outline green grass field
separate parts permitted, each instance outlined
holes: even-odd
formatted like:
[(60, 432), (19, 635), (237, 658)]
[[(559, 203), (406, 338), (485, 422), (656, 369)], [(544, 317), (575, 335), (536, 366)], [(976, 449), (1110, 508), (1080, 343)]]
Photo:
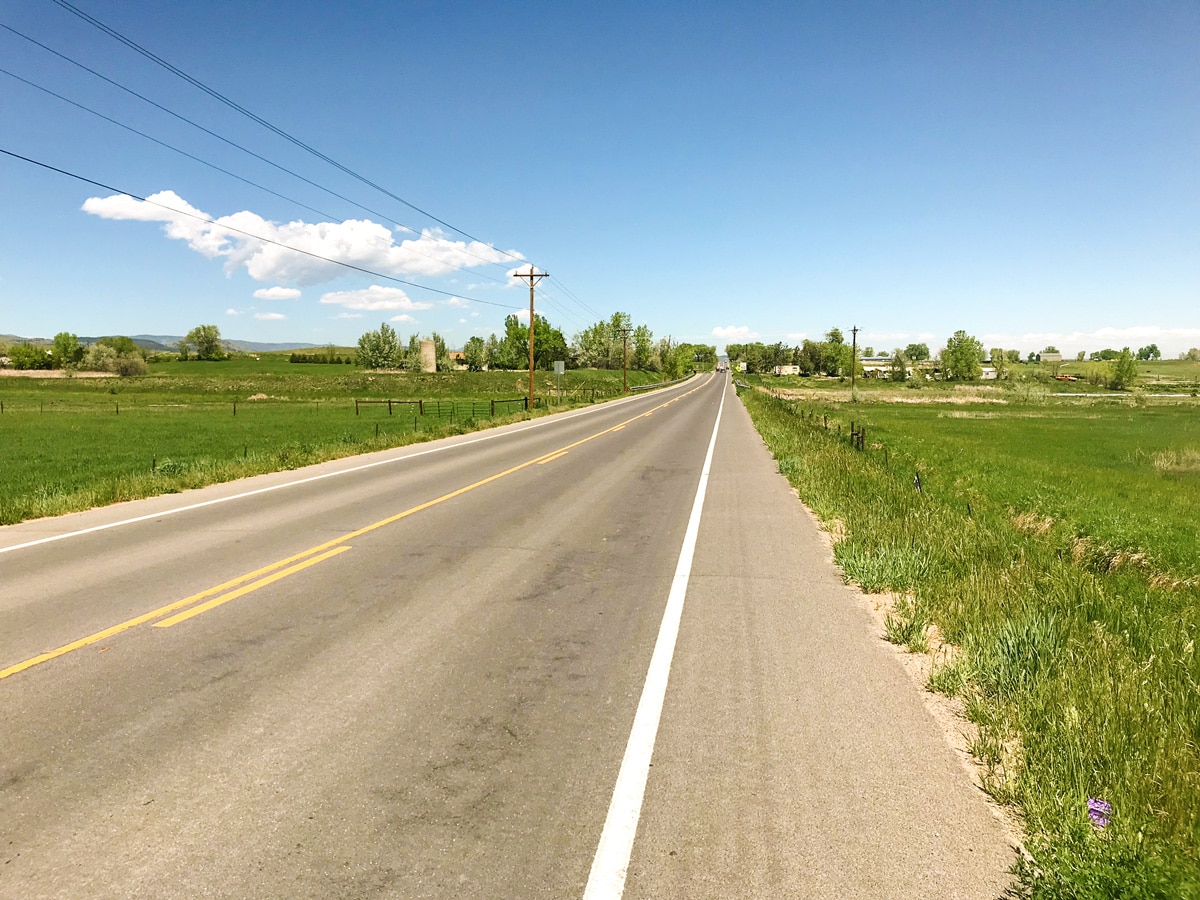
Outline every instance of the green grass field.
[[(296, 364), (265, 356), (260, 361), (247, 356), (220, 362), (156, 362), (149, 375), (131, 378), (0, 378), (0, 457), (5, 475), (0, 482), (0, 525), (79, 510), (400, 445), (497, 424), (527, 415), (521, 404), (501, 402), (526, 396), (528, 374), (518, 372), (452, 373), (416, 375), (367, 372), (346, 365)], [(564, 406), (603, 400), (621, 394), (622, 373), (579, 369), (562, 376)], [(560, 405), (553, 374), (535, 373), (537, 397), (552, 409)], [(355, 400), (423, 400), (424, 406), (370, 404), (355, 409)], [(631, 385), (656, 382), (653, 373), (630, 372)]]
[[(847, 578), (871, 592), (892, 592), (900, 599), (886, 627), (889, 638), (921, 653), (946, 641), (936, 656), (931, 688), (963, 697), (968, 717), (979, 727), (972, 750), (983, 765), (987, 790), (1022, 813), (1034, 862), (1018, 865), (1021, 897), (1200, 897), (1200, 657), (1195, 646), (1200, 630), (1200, 404), (1112, 403), (1088, 399), (999, 404), (901, 403), (910, 393), (900, 388), (869, 402), (847, 403), (775, 399), (755, 390), (741, 392), (759, 430), (804, 500), (836, 534), (835, 556)], [(1089, 797), (1112, 804), (1111, 823), (1099, 830), (1086, 814)], [(862, 451), (850, 447), (850, 424), (865, 429)]]

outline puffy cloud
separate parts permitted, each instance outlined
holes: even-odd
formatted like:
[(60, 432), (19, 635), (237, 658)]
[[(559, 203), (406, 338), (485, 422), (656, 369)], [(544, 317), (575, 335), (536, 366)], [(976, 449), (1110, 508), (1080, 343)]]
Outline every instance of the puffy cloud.
[(751, 330), (749, 326), (730, 326), (720, 326), (712, 328), (712, 336), (716, 337), (723, 340), (736, 342), (753, 340), (759, 337), (758, 333)]
[(286, 318), (285, 314), (274, 312), (259, 312), (254, 315), (255, 320), (268, 321), (285, 320)]
[(409, 323), (415, 323), (416, 319), (410, 315), (406, 314), (402, 314), (391, 317), (390, 321), (394, 322)]
[(278, 286), (255, 290), (253, 295), (256, 299), (271, 300), (285, 300), (296, 299), (301, 296), (301, 291), (297, 289)]
[(320, 303), (339, 305), (352, 310), (376, 311), (381, 310), (426, 310), (432, 308), (432, 303), (411, 300), (402, 289), (377, 285), (372, 285), (364, 289), (326, 293), (320, 299)]
[(363, 318), (362, 313), (350, 312), (340, 312), (333, 318), (338, 319), (358, 319)]
[(469, 306), (469, 301), (458, 297), (451, 297), (446, 303), (447, 306), (453, 308), (464, 308)]
[(227, 309), (225, 314), (228, 316), (237, 316), (241, 314), (238, 310), (231, 308)]
[(459, 268), (467, 268), (524, 257), (515, 251), (504, 252), (480, 241), (453, 241), (440, 230), (423, 230), (418, 237), (397, 241), (393, 230), (369, 220), (309, 223), (301, 221), (275, 223), (247, 210), (212, 219), (168, 189), (140, 201), (126, 195), (88, 198), (82, 207), (85, 212), (105, 219), (160, 222), (169, 238), (186, 241), (190, 248), (211, 259), (224, 258), (227, 273), (243, 267), (254, 280), (309, 285), (330, 281), (344, 272), (340, 262), (389, 274), (438, 276)]
[[(512, 286), (519, 286), (519, 282), (516, 281), (516, 276), (526, 276), (537, 271), (532, 264), (527, 264), (522, 266), (508, 270), (507, 277), (512, 280)], [(519, 254), (514, 254), (520, 258), (524, 258)]]

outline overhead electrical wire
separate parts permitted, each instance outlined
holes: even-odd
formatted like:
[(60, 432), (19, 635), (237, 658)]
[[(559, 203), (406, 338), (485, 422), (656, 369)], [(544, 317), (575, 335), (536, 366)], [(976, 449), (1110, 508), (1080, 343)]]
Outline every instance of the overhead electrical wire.
[[(220, 173), (331, 220), (337, 219), (334, 215), (309, 205), (235, 173), (227, 169), (150, 135), (12, 72), (0, 66), (0, 72), (30, 87), (42, 92), (164, 148), (172, 151)], [(414, 246), (408, 251), (454, 269), (491, 280), (499, 284), (508, 284), (486, 273), (452, 263), (424, 252)]]
[[(1, 22), (0, 27), (16, 36), (73, 65), (138, 99), (226, 144), (251, 156), (256, 159), (305, 183), (373, 215), (386, 222), (391, 222), (414, 234), (423, 234), (419, 230), (400, 222), (395, 218), (367, 206), (304, 176), (228, 138), (163, 105), (127, 86), (110, 78), (80, 62)], [(321, 212), (308, 205), (263, 188), (273, 194), (331, 219), (337, 219), (332, 214)], [(494, 260), (489, 260), (472, 251), (469, 247), (463, 246), (462, 252), (477, 259), (488, 265), (502, 265)], [(52, 94), (55, 93), (14, 75), (19, 80)], [(472, 272), (503, 284), (507, 283), (481, 272)], [(492, 248), (505, 255), (516, 258), (511, 254), (497, 248)], [(69, 103), (82, 106), (66, 98), (53, 94)], [(233, 177), (245, 181), (247, 180), (221, 169)], [(144, 134), (142, 135), (157, 143), (162, 143)], [(108, 118), (89, 109), (87, 110), (104, 118)], [(451, 266), (466, 271), (465, 267)]]
[[(92, 25), (111, 37), (222, 103), (339, 170), (471, 241), (487, 246), (520, 264), (535, 265), (519, 255), (494, 246), (419, 207), (337, 161), (249, 110), (65, 0), (53, 0), (56, 4)], [(386, 221), (391, 221), (412, 232), (417, 230), (345, 196), (263, 156), (219, 134), (7, 25), (0, 23), (0, 27), (168, 114), (253, 157), (310, 185)], [(331, 219), (335, 217), (272, 190), (147, 135), (4, 70), (7, 74), (161, 145), (246, 183)], [(599, 319), (605, 318), (586, 304), (559, 278), (551, 276), (551, 280), (580, 308)], [(444, 263), (451, 267), (504, 284), (486, 273)], [(462, 251), (488, 265), (501, 265), (498, 261), (485, 259), (464, 246)], [(437, 290), (416, 284), (427, 290)]]
[[(52, 0), (58, 5), (149, 60), (160, 66), (214, 99), (248, 118), (297, 147), (304, 150), (351, 177), (456, 233), (474, 242), (487, 245), (520, 264), (534, 264), (519, 255), (500, 249), (422, 208), (336, 160), (289, 132), (277, 126), (151, 51), (122, 33), (85, 12), (67, 0)], [(599, 317), (598, 313), (588, 308), (572, 294), (575, 300), (590, 313)], [(559, 285), (571, 293), (560, 280)]]
[[(110, 36), (223, 104), (247, 117), (292, 144), (302, 149), (364, 184), (369, 186), (437, 223), (477, 243), (488, 243), (425, 210), (323, 153), (309, 144), (263, 118), (124, 35), (83, 11), (66, 0), (52, 0), (57, 4)], [(529, 262), (520, 257), (502, 250), (497, 250), (519, 262)]]
[(185, 211), (146, 198), (130, 192), (0, 147), (0, 153), (10, 157), (102, 189), (125, 195), (135, 200), (212, 225), (224, 231), (231, 232), (312, 258), (385, 280), (441, 295), (499, 308), (518, 310), (524, 308), (480, 299), (428, 286), (299, 248), (217, 221), (211, 217)]

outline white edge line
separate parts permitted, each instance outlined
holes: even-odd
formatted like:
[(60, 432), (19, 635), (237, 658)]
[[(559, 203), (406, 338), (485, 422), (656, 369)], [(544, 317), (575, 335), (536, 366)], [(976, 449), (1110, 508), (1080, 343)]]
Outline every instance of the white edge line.
[(583, 896), (585, 900), (618, 900), (622, 896), (638, 824), (687, 589), (717, 435), (727, 391), (722, 391), (722, 396), (660, 628), (605, 822)]
[[(0, 548), (0, 555), (27, 548), (177, 514), (275, 491), (407, 460), (524, 432), (556, 422), (561, 422), (648, 397), (662, 396), (654, 392), (648, 392), (570, 413), (554, 415), (529, 423), (526, 427), (496, 432), (471, 439), (339, 470), (227, 496), (69, 532), (53, 535), (22, 543)], [(687, 381), (675, 387), (687, 386)]]

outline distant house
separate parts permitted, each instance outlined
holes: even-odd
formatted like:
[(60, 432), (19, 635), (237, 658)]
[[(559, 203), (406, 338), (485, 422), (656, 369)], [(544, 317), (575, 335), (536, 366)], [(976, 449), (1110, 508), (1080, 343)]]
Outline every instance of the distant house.
[(797, 365), (776, 365), (773, 370), (775, 375), (777, 376), (800, 375), (800, 367)]
[(891, 370), (892, 362), (890, 357), (878, 356), (865, 356), (859, 358), (859, 363), (863, 371), (864, 377), (871, 378), (884, 378), (889, 377)]
[(1061, 352), (1055, 352), (1043, 351), (1039, 356), (1041, 363), (1061, 363), (1063, 360)]
[(465, 358), (465, 353), (461, 351), (449, 351), (448, 355), (452, 366), (456, 369), (467, 369), (468, 365)]

